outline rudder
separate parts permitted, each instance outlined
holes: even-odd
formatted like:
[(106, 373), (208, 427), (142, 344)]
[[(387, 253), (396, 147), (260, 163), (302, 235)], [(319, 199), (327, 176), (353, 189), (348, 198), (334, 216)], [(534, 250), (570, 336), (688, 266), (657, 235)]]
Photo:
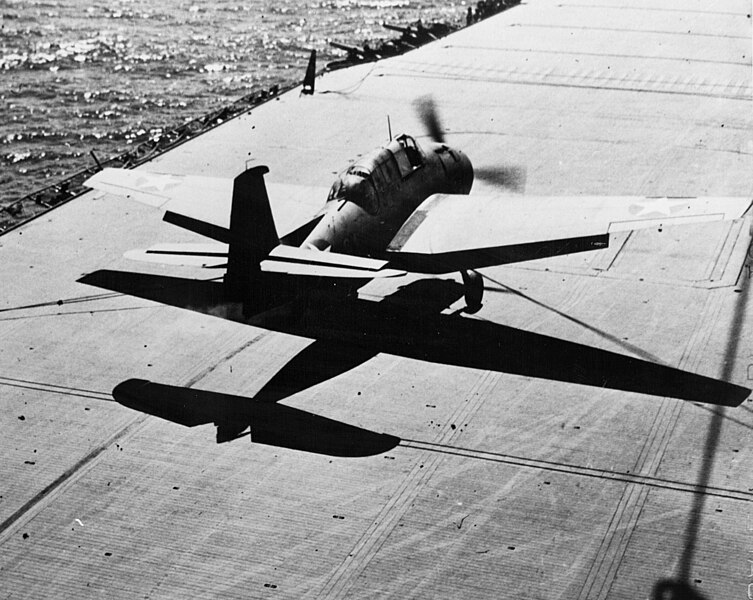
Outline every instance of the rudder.
[(263, 286), (260, 264), (280, 242), (277, 233), (263, 176), (270, 171), (267, 166), (258, 166), (247, 170), (235, 178), (231, 208), (228, 263), (225, 278), (225, 291), (227, 300), (244, 302), (244, 309), (258, 305)]

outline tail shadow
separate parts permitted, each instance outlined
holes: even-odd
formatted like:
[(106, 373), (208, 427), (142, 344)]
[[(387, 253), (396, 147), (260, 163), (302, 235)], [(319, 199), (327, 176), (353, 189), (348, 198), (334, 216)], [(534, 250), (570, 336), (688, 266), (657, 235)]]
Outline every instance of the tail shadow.
[[(276, 403), (350, 370), (373, 358), (379, 351), (373, 348), (353, 346), (330, 340), (316, 340), (295, 356), (267, 382), (253, 399), (208, 391), (165, 385), (137, 379), (121, 382), (113, 391), (113, 398), (124, 406), (189, 427), (212, 423), (217, 426), (217, 442), (222, 443), (243, 437), (247, 428), (252, 442), (334, 456), (362, 457), (383, 453), (395, 447), (401, 441), (398, 437), (375, 432)], [(158, 281), (156, 285), (144, 285), (145, 281), (130, 274), (121, 281), (134, 286), (130, 289), (143, 292), (147, 289), (150, 299), (180, 301), (188, 307), (217, 315), (218, 311), (214, 301), (220, 291), (212, 287), (214, 282), (201, 282), (192, 290), (185, 288), (184, 282)], [(462, 290), (451, 285), (440, 290), (433, 286), (417, 285), (411, 291), (424, 288), (422, 307), (426, 310), (441, 311), (460, 297)], [(403, 293), (396, 293), (390, 300), (396, 306), (403, 306)], [(107, 280), (113, 282), (112, 276), (107, 274)]]
[(258, 401), (249, 398), (195, 389), (160, 384), (138, 379), (131, 379), (118, 384), (113, 391), (114, 400), (125, 406), (189, 427), (212, 423), (217, 426), (217, 442), (221, 443), (242, 437), (246, 428), (250, 428), (249, 434), (252, 442), (262, 444), (333, 456), (350, 457), (363, 457), (383, 453), (395, 447), (401, 441), (397, 437), (368, 430), (273, 402)]

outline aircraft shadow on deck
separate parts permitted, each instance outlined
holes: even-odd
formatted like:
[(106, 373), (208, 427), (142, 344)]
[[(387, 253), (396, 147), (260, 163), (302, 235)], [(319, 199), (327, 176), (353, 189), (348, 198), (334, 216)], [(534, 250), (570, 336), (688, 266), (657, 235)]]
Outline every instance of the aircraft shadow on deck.
[(363, 457), (383, 453), (395, 447), (401, 441), (397, 437), (375, 432), (283, 405), (277, 402), (334, 377), (363, 363), (375, 355), (373, 351), (339, 346), (328, 342), (315, 341), (300, 352), (275, 374), (253, 398), (237, 396), (190, 388), (165, 385), (137, 379), (131, 379), (121, 383), (113, 391), (113, 397), (122, 405), (189, 427), (212, 423), (217, 427), (217, 442), (222, 443), (243, 437), (247, 429), (252, 442), (335, 456)]
[(252, 442), (262, 444), (333, 456), (352, 457), (364, 457), (383, 453), (395, 447), (401, 441), (397, 437), (368, 430), (273, 402), (189, 388), (160, 384), (138, 379), (130, 379), (119, 384), (113, 391), (113, 396), (117, 402), (130, 408), (190, 427), (212, 423), (217, 426), (217, 442), (222, 443), (243, 437), (247, 428)]
[[(381, 352), (431, 362), (519, 375), (725, 406), (737, 406), (749, 395), (750, 390), (733, 384), (586, 345), (442, 311), (462, 296), (462, 286), (452, 280), (423, 279), (404, 286), (380, 302), (343, 298), (321, 293), (299, 294), (287, 303), (245, 318), (239, 306), (224, 303), (221, 281), (204, 281), (129, 272), (102, 270), (83, 277), (79, 282), (272, 330), (314, 339), (314, 343), (291, 360), (253, 399), (219, 396), (229, 415), (237, 415), (237, 404), (251, 404), (258, 420), (267, 423), (271, 414), (295, 410), (274, 403), (358, 366)], [(150, 388), (149, 400), (157, 402), (156, 390), (173, 402), (213, 393), (187, 390), (184, 398), (176, 387)], [(398, 438), (368, 438), (383, 435), (354, 428), (349, 435), (373, 450), (387, 439), (395, 443)], [(205, 422), (223, 422), (221, 415), (203, 415)], [(141, 406), (139, 410), (157, 415), (161, 408)], [(360, 442), (348, 450), (353, 456), (369, 454), (356, 448)], [(318, 422), (327, 430), (334, 430), (334, 423)], [(314, 421), (324, 418), (303, 413)], [(125, 388), (131, 393), (134, 383)], [(290, 445), (290, 439), (278, 440)]]
[(702, 594), (688, 583), (682, 581), (669, 579), (665, 579), (657, 582), (654, 586), (650, 600), (707, 600), (707, 597)]

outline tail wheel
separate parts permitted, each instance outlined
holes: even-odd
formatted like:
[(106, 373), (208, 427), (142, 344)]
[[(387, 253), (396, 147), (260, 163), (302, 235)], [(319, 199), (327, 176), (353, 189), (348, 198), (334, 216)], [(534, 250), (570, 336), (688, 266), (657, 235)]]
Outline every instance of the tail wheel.
[(466, 312), (471, 313), (476, 313), (482, 306), (482, 301), (484, 288), (482, 275), (472, 270), (470, 271), (461, 271), (461, 274), (465, 290)]

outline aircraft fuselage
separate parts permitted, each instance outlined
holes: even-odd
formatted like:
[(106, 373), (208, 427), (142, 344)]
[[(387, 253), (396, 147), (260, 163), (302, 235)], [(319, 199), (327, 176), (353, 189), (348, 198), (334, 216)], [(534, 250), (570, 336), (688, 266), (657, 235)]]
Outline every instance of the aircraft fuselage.
[(361, 158), (338, 176), (331, 189), (320, 221), (305, 240), (302, 246), (342, 253), (373, 257), (380, 256), (405, 221), (426, 198), (437, 193), (469, 194), (473, 181), (473, 167), (465, 154), (442, 143), (430, 142), (422, 149), (411, 136), (400, 135), (385, 146)]

